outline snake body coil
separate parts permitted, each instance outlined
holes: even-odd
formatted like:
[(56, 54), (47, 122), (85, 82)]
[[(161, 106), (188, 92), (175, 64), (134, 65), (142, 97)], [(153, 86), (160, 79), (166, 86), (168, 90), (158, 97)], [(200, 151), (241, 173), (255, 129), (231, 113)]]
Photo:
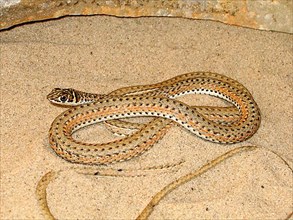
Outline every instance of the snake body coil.
[[(175, 77), (157, 84), (127, 87), (116, 90), (107, 95), (101, 95), (86, 93), (70, 89), (54, 89), (48, 96), (49, 100), (55, 103), (71, 105), (76, 105), (58, 116), (51, 125), (49, 135), (50, 145), (57, 155), (71, 162), (87, 164), (106, 164), (130, 159), (144, 152), (160, 139), (173, 124), (178, 124), (194, 134), (206, 140), (218, 143), (235, 143), (243, 141), (251, 137), (257, 130), (260, 124), (260, 113), (257, 105), (248, 90), (238, 82), (226, 76), (214, 73), (204, 72), (194, 72)], [(147, 124), (137, 126), (137, 130), (125, 138), (108, 143), (96, 144), (82, 143), (72, 138), (72, 133), (83, 127), (100, 122), (113, 122), (119, 124), (128, 123), (115, 120), (119, 119), (143, 116), (156, 117)], [(173, 98), (186, 94), (205, 94), (221, 98), (232, 104), (234, 107), (192, 107)]]

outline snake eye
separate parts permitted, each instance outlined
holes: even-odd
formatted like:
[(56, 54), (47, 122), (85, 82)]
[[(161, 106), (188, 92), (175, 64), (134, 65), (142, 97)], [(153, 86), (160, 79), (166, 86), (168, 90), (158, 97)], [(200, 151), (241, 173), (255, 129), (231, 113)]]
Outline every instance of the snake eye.
[(66, 100), (67, 102), (67, 97), (65, 96), (61, 96), (60, 99), (60, 101), (64, 103)]

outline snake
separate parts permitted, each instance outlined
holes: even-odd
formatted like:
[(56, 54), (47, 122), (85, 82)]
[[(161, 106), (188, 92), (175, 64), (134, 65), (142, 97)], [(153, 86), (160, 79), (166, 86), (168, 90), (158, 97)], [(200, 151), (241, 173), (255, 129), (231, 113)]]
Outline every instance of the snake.
[[(72, 106), (54, 119), (49, 131), (49, 138), (50, 146), (57, 155), (69, 162), (92, 165), (103, 165), (128, 160), (145, 152), (161, 139), (172, 126), (177, 125), (182, 127), (193, 134), (205, 140), (220, 144), (232, 144), (244, 141), (253, 136), (259, 128), (261, 119), (260, 111), (250, 92), (239, 82), (222, 74), (207, 72), (192, 72), (176, 76), (172, 78), (155, 84), (132, 86), (117, 89), (108, 94), (101, 94), (89, 93), (69, 88), (65, 89), (55, 88), (47, 96), (48, 100), (54, 104)], [(72, 134), (84, 127), (102, 122), (118, 128), (129, 128), (133, 131), (124, 138), (106, 143), (87, 143), (79, 141), (73, 138)], [(188, 94), (203, 94), (220, 98), (230, 105), (226, 107), (208, 106), (191, 106), (175, 98)], [(153, 117), (150, 121), (144, 124), (132, 123), (120, 120), (134, 117)]]
[[(56, 118), (51, 125), (49, 133), (49, 139), (50, 145), (57, 155), (70, 162), (93, 165), (105, 165), (111, 163), (128, 160), (141, 154), (150, 148), (165, 135), (168, 129), (176, 124), (205, 140), (221, 144), (232, 144), (247, 140), (256, 133), (260, 125), (261, 118), (260, 111), (250, 92), (239, 82), (221, 74), (208, 72), (191, 72), (154, 84), (124, 87), (107, 94), (101, 94), (89, 93), (69, 88), (55, 88), (46, 96), (53, 104), (69, 106), (71, 107)], [(147, 219), (161, 200), (172, 191), (185, 183), (201, 175), (231, 157), (242, 152), (258, 149), (258, 146), (243, 146), (231, 150), (206, 163), (201, 167), (181, 177), (170, 183), (153, 196), (149, 203), (140, 213), (136, 219), (141, 220)], [(104, 123), (110, 131), (113, 127), (119, 130), (127, 128), (130, 132), (122, 133), (127, 137), (107, 143), (97, 144), (84, 143), (73, 139), (73, 133), (86, 126), (100, 122)], [(190, 106), (174, 98), (187, 94), (204, 94), (217, 97), (224, 100), (231, 105), (226, 107), (210, 106)], [(44, 175), (38, 183), (36, 193), (42, 213), (46, 219), (56, 219), (50, 211), (47, 201), (47, 186), (59, 173), (51, 171)], [(121, 119), (146, 116), (152, 118), (149, 122), (142, 124), (119, 120)], [(291, 211), (286, 219), (293, 215)], [(291, 167), (281, 158), (290, 169), (292, 171)]]

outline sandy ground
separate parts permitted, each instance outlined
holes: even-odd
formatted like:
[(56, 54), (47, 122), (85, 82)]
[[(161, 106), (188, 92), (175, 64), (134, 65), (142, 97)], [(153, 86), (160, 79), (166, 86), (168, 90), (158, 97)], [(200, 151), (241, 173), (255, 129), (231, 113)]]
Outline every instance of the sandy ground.
[[(293, 163), (292, 116), (292, 35), (281, 33), (268, 32), (228, 26), (217, 22), (164, 18), (152, 18), (126, 19), (103, 16), (72, 17), (20, 26), (0, 33), (1, 47), (1, 219), (42, 219), (35, 195), (36, 183), (49, 170), (65, 170), (48, 187), (48, 201), (53, 214), (59, 219), (134, 219), (151, 199), (153, 195), (169, 183), (231, 149), (246, 145), (256, 145), (264, 148), (255, 151), (242, 153), (228, 160), (201, 176), (182, 186), (170, 194), (156, 207), (150, 219), (285, 219), (292, 211), (292, 173), (286, 164), (278, 157), (265, 149), (272, 150), (280, 155), (292, 167)], [(262, 123), (257, 133), (246, 142), (233, 145), (219, 145), (202, 140), (179, 127), (172, 128), (164, 138), (150, 150), (141, 156), (131, 160), (109, 166), (114, 168), (141, 169), (168, 164), (184, 163), (174, 168), (148, 171), (145, 176), (133, 177), (111, 177), (83, 175), (70, 170), (74, 165), (63, 160), (54, 154), (48, 143), (48, 131), (51, 123), (64, 109), (50, 104), (46, 99), (46, 95), (55, 87), (71, 87), (81, 90), (100, 93), (107, 93), (120, 87), (158, 82), (183, 73), (200, 70), (216, 72), (224, 74), (238, 80), (250, 90), (259, 106), (262, 114)], [(111, 134), (101, 126), (93, 126), (78, 133), (79, 137), (84, 140), (95, 142), (111, 138)], [(213, 104), (214, 99), (209, 99), (205, 96), (196, 97), (194, 103)]]

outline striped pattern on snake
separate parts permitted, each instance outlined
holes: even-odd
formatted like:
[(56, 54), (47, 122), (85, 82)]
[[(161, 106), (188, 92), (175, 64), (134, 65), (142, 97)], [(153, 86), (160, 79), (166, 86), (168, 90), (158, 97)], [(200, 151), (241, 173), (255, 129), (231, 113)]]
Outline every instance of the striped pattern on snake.
[[(193, 72), (178, 76), (156, 84), (127, 87), (116, 90), (107, 95), (86, 93), (70, 89), (65, 90), (55, 89), (48, 95), (48, 99), (54, 103), (71, 105), (74, 103), (80, 106), (74, 106), (58, 116), (51, 125), (49, 138), (52, 149), (61, 157), (71, 162), (87, 164), (106, 164), (130, 159), (142, 153), (148, 149), (162, 137), (172, 125), (178, 124), (203, 139), (217, 143), (234, 143), (243, 141), (251, 137), (258, 129), (260, 122), (260, 113), (257, 105), (248, 90), (242, 85), (236, 81), (223, 75), (207, 72)], [(128, 122), (112, 120), (116, 119), (146, 116), (157, 117), (148, 123), (143, 125), (132, 124), (135, 131), (123, 139), (101, 144), (90, 144), (77, 141), (72, 138), (72, 133), (83, 127), (100, 122), (105, 122), (117, 127), (125, 127), (130, 126)], [(231, 103), (234, 107), (191, 107), (173, 98), (186, 94), (205, 94), (221, 98)]]

